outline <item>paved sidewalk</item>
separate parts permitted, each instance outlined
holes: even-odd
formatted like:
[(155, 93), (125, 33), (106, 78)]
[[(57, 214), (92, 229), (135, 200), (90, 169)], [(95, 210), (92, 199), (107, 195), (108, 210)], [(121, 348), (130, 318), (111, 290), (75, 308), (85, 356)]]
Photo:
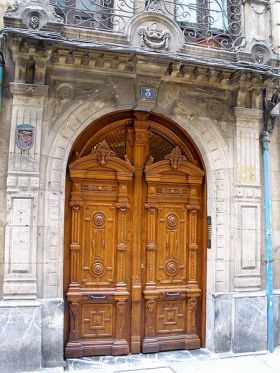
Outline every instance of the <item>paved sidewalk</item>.
[(168, 352), (163, 352), (155, 354), (144, 354), (115, 357), (110, 356), (73, 359), (67, 359), (66, 372), (79, 373), (134, 373), (224, 373), (280, 373), (280, 348), (277, 348), (273, 354), (266, 352), (251, 354), (234, 355), (229, 353), (223, 354), (214, 354), (205, 349), (189, 351), (184, 350)]

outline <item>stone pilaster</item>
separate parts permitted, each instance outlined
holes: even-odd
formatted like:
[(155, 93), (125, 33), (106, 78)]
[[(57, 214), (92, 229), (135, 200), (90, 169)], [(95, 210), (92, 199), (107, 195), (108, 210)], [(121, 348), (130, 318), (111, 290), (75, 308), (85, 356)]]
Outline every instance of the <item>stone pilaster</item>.
[[(5, 266), (3, 295), (4, 299), (35, 299), (37, 294), (37, 276), (36, 272), (38, 211), (39, 173), (42, 119), (44, 103), (48, 90), (48, 86), (42, 85), (35, 85), (19, 83), (11, 83), (11, 90), (13, 97), (11, 129), (9, 151), (9, 157), (7, 181), (7, 213), (5, 249)], [(19, 126), (27, 124), (27, 132)], [(26, 141), (30, 141), (25, 150)]]
[(242, 2), (243, 6), (243, 34), (248, 38), (252, 38), (263, 39), (269, 42), (271, 32), (270, 27), (270, 1), (264, 0), (246, 0)]
[(271, 1), (271, 5), (272, 29), (272, 43), (274, 50), (275, 48), (276, 53), (279, 53), (280, 51), (280, 25), (279, 20), (280, 8), (280, 4), (279, 0), (273, 0)]
[(235, 247), (233, 259), (234, 265), (234, 288), (237, 290), (259, 290), (261, 285), (260, 251), (261, 245), (261, 198), (260, 175), (260, 154), (259, 135), (262, 124), (262, 111), (257, 109), (252, 109), (237, 107), (235, 110), (236, 124), (235, 147), (235, 184), (234, 198), (235, 216), (234, 243)]

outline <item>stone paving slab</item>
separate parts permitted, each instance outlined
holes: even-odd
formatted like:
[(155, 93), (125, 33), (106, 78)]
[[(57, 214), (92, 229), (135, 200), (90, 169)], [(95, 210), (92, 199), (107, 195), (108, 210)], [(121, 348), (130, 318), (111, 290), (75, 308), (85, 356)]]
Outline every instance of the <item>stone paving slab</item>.
[(175, 373), (175, 371), (169, 367), (159, 367), (157, 368), (150, 368), (142, 369), (124, 370), (116, 370), (115, 373)]
[[(232, 353), (216, 354), (205, 349), (201, 349), (189, 351), (185, 350), (166, 352), (162, 352), (155, 354), (142, 354), (122, 356), (115, 357), (111, 356), (88, 357), (73, 359), (67, 359), (65, 372), (78, 373), (280, 373), (280, 347), (278, 347), (272, 355), (266, 351), (255, 353), (237, 355)], [(50, 373), (59, 373), (63, 370), (56, 371), (55, 369), (42, 369), (41, 372)]]

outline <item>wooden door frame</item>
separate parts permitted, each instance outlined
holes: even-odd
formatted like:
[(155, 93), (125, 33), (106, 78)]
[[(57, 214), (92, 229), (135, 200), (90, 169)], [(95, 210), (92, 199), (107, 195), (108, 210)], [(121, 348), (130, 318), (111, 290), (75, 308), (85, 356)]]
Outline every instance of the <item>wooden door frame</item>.
[[(202, 157), (195, 143), (182, 127), (172, 120), (160, 114), (141, 112), (134, 112), (131, 110), (124, 110), (111, 113), (101, 117), (89, 125), (77, 138), (73, 145), (69, 155), (68, 164), (75, 159), (75, 154), (79, 153), (85, 146), (89, 139), (96, 135), (101, 129), (108, 128), (108, 129), (118, 121), (129, 120), (138, 120), (138, 129), (140, 136), (147, 130), (147, 121), (158, 127), (159, 134), (163, 130), (164, 136), (168, 136), (168, 134), (178, 141), (181, 145), (186, 144), (199, 159), (201, 169), (206, 171)], [(207, 200), (206, 179), (206, 172), (203, 184), (201, 204), (202, 212), (200, 222), (203, 228), (199, 244), (201, 248), (200, 286), (202, 291), (200, 319), (199, 325), (202, 347), (205, 347), (206, 327), (206, 286), (207, 224), (207, 208), (206, 204)], [(68, 304), (65, 295), (69, 281), (69, 253), (69, 234), (71, 226), (70, 211), (69, 203), (71, 191), (71, 182), (67, 168), (66, 174), (65, 193), (64, 246), (63, 284), (65, 308), (64, 317), (64, 344), (66, 343), (69, 333), (69, 317)], [(142, 287), (141, 280), (141, 268), (136, 268), (132, 267), (132, 299), (135, 303), (132, 312), (138, 320), (135, 326), (131, 321), (131, 352), (136, 353), (140, 352), (141, 338), (141, 317), (142, 313), (141, 308)], [(138, 249), (137, 256), (141, 255), (141, 250)], [(140, 157), (146, 156), (142, 152)], [(139, 190), (139, 196), (143, 192)], [(139, 259), (138, 263), (142, 262)]]

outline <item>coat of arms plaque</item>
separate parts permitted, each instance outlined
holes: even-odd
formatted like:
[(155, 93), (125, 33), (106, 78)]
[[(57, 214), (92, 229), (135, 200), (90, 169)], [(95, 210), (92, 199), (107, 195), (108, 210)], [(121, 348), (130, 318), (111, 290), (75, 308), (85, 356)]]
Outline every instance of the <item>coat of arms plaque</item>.
[(30, 149), (33, 145), (34, 141), (34, 133), (35, 127), (29, 124), (21, 124), (16, 127), (16, 144), (20, 150), (26, 150)]

